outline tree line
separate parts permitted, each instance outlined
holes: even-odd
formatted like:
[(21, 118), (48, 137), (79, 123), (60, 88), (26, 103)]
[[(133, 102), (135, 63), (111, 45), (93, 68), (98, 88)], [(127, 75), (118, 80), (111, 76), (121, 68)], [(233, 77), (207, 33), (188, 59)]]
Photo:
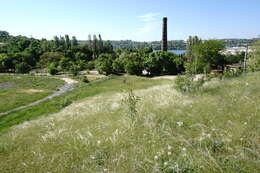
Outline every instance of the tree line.
[(100, 73), (111, 74), (127, 73), (135, 75), (151, 75), (149, 76), (168, 74), (176, 75), (185, 71), (189, 71), (192, 73), (200, 73), (209, 72), (213, 69), (222, 68), (226, 65), (242, 62), (244, 58), (244, 54), (230, 55), (224, 55), (220, 52), (225, 48), (225, 44), (223, 40), (210, 40), (204, 41), (197, 37), (189, 37), (185, 43), (186, 55), (176, 55), (175, 53), (154, 51), (153, 46), (147, 45), (143, 47), (136, 47), (114, 48), (112, 41), (103, 41), (101, 35), (89, 35), (88, 41), (84, 43), (80, 43), (75, 36), (70, 37), (69, 35), (61, 36), (56, 36), (51, 40), (30, 38), (22, 36), (11, 36), (8, 32), (2, 31), (0, 33), (0, 57), (0, 72), (7, 72), (26, 73), (34, 69), (43, 69), (52, 74), (57, 74), (61, 72), (69, 72), (77, 76), (79, 71), (97, 69)]

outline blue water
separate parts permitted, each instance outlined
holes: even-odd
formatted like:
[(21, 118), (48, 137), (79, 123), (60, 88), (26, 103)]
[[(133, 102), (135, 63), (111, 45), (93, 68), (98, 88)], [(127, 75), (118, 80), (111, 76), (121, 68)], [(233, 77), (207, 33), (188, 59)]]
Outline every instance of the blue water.
[[(185, 54), (186, 50), (167, 50), (170, 52), (174, 53), (178, 55), (182, 55)], [(154, 52), (161, 51), (159, 50), (155, 50)]]
[(186, 51), (184, 50), (170, 50), (168, 51), (179, 55), (185, 54)]

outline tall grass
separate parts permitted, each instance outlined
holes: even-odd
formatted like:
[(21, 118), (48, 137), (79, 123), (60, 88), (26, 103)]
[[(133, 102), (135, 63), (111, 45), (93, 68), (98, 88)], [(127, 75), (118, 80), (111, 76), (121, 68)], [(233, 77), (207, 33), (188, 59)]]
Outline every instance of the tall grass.
[(2, 172), (114, 172), (217, 172), (260, 172), (260, 145), (259, 141), (260, 135), (259, 127), (260, 115), (260, 74), (256, 73), (232, 79), (207, 83), (200, 91), (193, 94), (182, 94), (173, 89), (172, 84), (165, 84), (145, 89), (137, 89), (132, 92), (141, 99), (136, 103), (137, 121), (134, 128), (130, 119), (126, 118), (125, 113), (127, 106), (122, 101), (126, 97), (124, 93), (108, 92), (93, 96), (72, 104), (58, 113), (48, 117), (28, 122), (14, 128), (0, 137), (0, 166)]

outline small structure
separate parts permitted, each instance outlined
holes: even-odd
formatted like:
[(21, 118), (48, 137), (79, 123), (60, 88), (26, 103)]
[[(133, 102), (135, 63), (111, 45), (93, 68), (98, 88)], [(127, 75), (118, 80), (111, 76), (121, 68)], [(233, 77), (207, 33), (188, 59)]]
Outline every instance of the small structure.
[(163, 20), (162, 36), (161, 49), (162, 53), (164, 51), (168, 51), (168, 47), (167, 43), (168, 45), (167, 30), (167, 17), (164, 17)]

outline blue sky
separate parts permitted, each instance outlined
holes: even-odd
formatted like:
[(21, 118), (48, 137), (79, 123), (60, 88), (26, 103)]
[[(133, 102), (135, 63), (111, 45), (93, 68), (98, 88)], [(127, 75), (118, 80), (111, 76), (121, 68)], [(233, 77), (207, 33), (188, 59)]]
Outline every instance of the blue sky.
[(161, 40), (161, 21), (163, 16), (167, 16), (169, 21), (168, 25), (169, 39), (172, 40), (185, 39), (190, 35), (197, 35), (204, 39), (225, 38), (252, 38), (260, 35), (260, 0), (1, 0), (0, 21), (0, 30), (5, 30), (14, 35), (22, 35), (31, 36), (37, 38), (45, 38), (50, 39), (55, 35), (65, 35), (63, 34), (75, 35), (79, 40), (87, 39), (88, 34), (101, 34), (104, 40), (120, 40), (128, 39), (140, 41)]

